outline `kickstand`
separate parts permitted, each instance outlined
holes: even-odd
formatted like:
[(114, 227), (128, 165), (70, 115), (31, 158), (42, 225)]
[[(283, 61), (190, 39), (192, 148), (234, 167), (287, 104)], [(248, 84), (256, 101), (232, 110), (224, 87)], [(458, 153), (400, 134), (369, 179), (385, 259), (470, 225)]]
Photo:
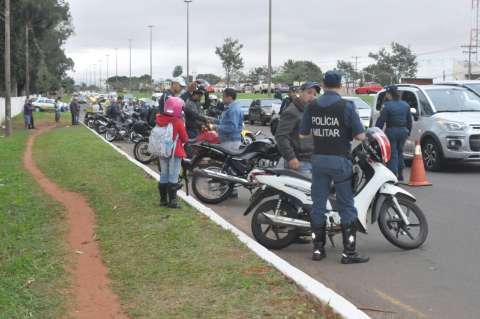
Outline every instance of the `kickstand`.
[(335, 249), (335, 244), (333, 240), (334, 234), (335, 233), (328, 233), (328, 237), (330, 242), (333, 248), (334, 247)]

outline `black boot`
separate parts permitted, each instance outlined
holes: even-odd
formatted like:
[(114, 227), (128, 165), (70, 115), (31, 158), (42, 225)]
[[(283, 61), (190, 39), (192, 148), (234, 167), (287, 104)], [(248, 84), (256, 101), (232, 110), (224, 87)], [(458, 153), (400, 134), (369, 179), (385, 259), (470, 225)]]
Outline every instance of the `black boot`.
[(168, 184), (164, 183), (159, 183), (158, 186), (158, 188), (160, 196), (160, 206), (165, 207), (169, 206), (168, 205), (168, 197), (167, 199), (168, 193)]
[(324, 225), (312, 227), (312, 235), (313, 249), (312, 260), (317, 261), (319, 261), (326, 257), (325, 247), (326, 239), (326, 224), (322, 224)]
[(344, 248), (341, 261), (342, 264), (350, 264), (365, 263), (369, 261), (369, 257), (365, 257), (360, 255), (356, 251), (356, 237), (357, 227), (356, 222), (348, 225), (342, 225), (343, 244)]
[(177, 201), (177, 196), (178, 184), (175, 184), (169, 183), (168, 193), (169, 195), (169, 202), (168, 207), (177, 209), (181, 207), (180, 206)]

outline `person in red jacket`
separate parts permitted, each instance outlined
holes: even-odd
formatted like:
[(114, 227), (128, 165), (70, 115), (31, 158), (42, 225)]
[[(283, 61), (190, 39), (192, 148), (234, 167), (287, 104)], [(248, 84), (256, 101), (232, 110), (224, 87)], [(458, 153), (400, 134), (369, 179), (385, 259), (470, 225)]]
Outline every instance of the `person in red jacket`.
[(177, 190), (181, 188), (178, 182), (182, 159), (187, 156), (183, 145), (189, 140), (184, 122), (182, 118), (183, 110), (185, 103), (180, 97), (169, 97), (165, 103), (164, 108), (164, 112), (156, 115), (156, 124), (161, 127), (164, 127), (172, 123), (173, 131), (173, 140), (177, 140), (173, 155), (169, 158), (160, 158), (160, 178), (158, 186), (160, 197), (160, 206), (167, 206), (171, 208), (180, 208), (180, 207), (177, 201)]

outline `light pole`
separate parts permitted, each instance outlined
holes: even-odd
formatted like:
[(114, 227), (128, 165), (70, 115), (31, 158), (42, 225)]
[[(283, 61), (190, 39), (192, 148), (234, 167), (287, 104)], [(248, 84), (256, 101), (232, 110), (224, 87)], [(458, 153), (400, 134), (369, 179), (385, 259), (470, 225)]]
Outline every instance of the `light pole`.
[(118, 48), (115, 48), (115, 78), (117, 86), (118, 89)]
[(129, 45), (129, 82), (129, 91), (131, 91), (131, 83), (132, 69), (131, 71), (132, 65), (132, 60), (131, 56), (132, 48), (132, 39), (128, 39)]
[(153, 92), (153, 65), (152, 67), (153, 61), (152, 51), (153, 33), (153, 29), (154, 25), (149, 25), (147, 26), (150, 30), (150, 85)]
[(107, 94), (109, 90), (108, 89), (109, 70), (109, 54), (107, 54), (106, 57), (106, 80), (105, 82), (106, 88)]
[(271, 94), (272, 80), (272, 0), (269, 0), (269, 22), (268, 51), (268, 93)]
[(187, 5), (187, 84), (190, 80), (190, 64), (189, 57), (190, 59), (189, 53), (190, 55), (189, 33), (189, 6), (192, 1), (193, 0), (184, 0), (184, 1)]
[(100, 60), (98, 61), (99, 65), (99, 88), (101, 91), (102, 87), (102, 60)]

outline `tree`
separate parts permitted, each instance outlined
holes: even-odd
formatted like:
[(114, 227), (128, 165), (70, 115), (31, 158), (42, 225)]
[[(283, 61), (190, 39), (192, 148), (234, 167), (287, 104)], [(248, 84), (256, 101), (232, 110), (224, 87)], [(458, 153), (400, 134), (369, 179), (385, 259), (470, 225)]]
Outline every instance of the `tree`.
[(390, 51), (384, 48), (383, 48), (376, 53), (370, 53), (368, 56), (377, 62), (364, 69), (365, 72), (368, 72), (370, 77), (384, 85), (394, 83), (398, 83), (402, 77), (415, 77), (418, 69), (418, 63), (416, 60), (416, 56), (409, 47), (407, 47), (392, 41)]
[(197, 77), (197, 79), (201, 79), (205, 80), (211, 84), (212, 85), (214, 85), (221, 81), (221, 77), (218, 76), (214, 74), (198, 74)]
[(279, 73), (274, 79), (274, 82), (280, 82), (288, 84), (291, 84), (295, 82), (299, 82), (312, 81), (321, 82), (323, 74), (320, 68), (314, 63), (310, 61), (295, 61), (290, 59), (284, 63), (284, 65), (280, 68)]
[(347, 61), (339, 60), (337, 62), (337, 70), (341, 73), (344, 78), (346, 84), (347, 90), (350, 86), (350, 83), (354, 83), (360, 78), (359, 74), (355, 69), (353, 63)]
[(254, 83), (258, 83), (262, 82), (266, 79), (268, 72), (268, 68), (267, 66), (264, 66), (260, 67), (256, 67), (250, 70), (249, 74), (248, 75), (249, 81), (253, 82)]
[(234, 40), (230, 38), (226, 38), (223, 45), (220, 47), (216, 47), (215, 53), (219, 56), (222, 62), (222, 65), (225, 70), (226, 74), (226, 81), (227, 87), (230, 86), (230, 81), (232, 73), (237, 71), (243, 68), (244, 64), (243, 59), (240, 52), (243, 46), (238, 40)]
[(177, 65), (176, 67), (175, 65), (174, 71), (173, 69), (172, 75), (174, 78), (182, 75), (183, 71), (183, 67), (181, 65)]
[[(15, 35), (15, 41), (12, 41), (12, 83), (16, 92), (23, 92), (25, 88), (26, 73), (25, 52), (26, 28), (29, 28), (30, 78), (30, 88), (32, 92), (38, 92), (41, 88), (49, 91), (58, 90), (62, 85), (62, 80), (65, 76), (67, 71), (73, 68), (73, 61), (66, 57), (63, 46), (73, 32), (69, 4), (63, 0), (14, 0), (12, 4), (12, 28), (11, 33)], [(0, 56), (4, 55), (4, 29), (3, 24), (0, 28)], [(4, 66), (0, 64), (0, 83), (4, 83)], [(4, 0), (0, 0), (0, 7), (4, 6)], [(39, 83), (45, 79), (48, 79), (48, 83)], [(40, 72), (40, 66), (45, 69)]]

